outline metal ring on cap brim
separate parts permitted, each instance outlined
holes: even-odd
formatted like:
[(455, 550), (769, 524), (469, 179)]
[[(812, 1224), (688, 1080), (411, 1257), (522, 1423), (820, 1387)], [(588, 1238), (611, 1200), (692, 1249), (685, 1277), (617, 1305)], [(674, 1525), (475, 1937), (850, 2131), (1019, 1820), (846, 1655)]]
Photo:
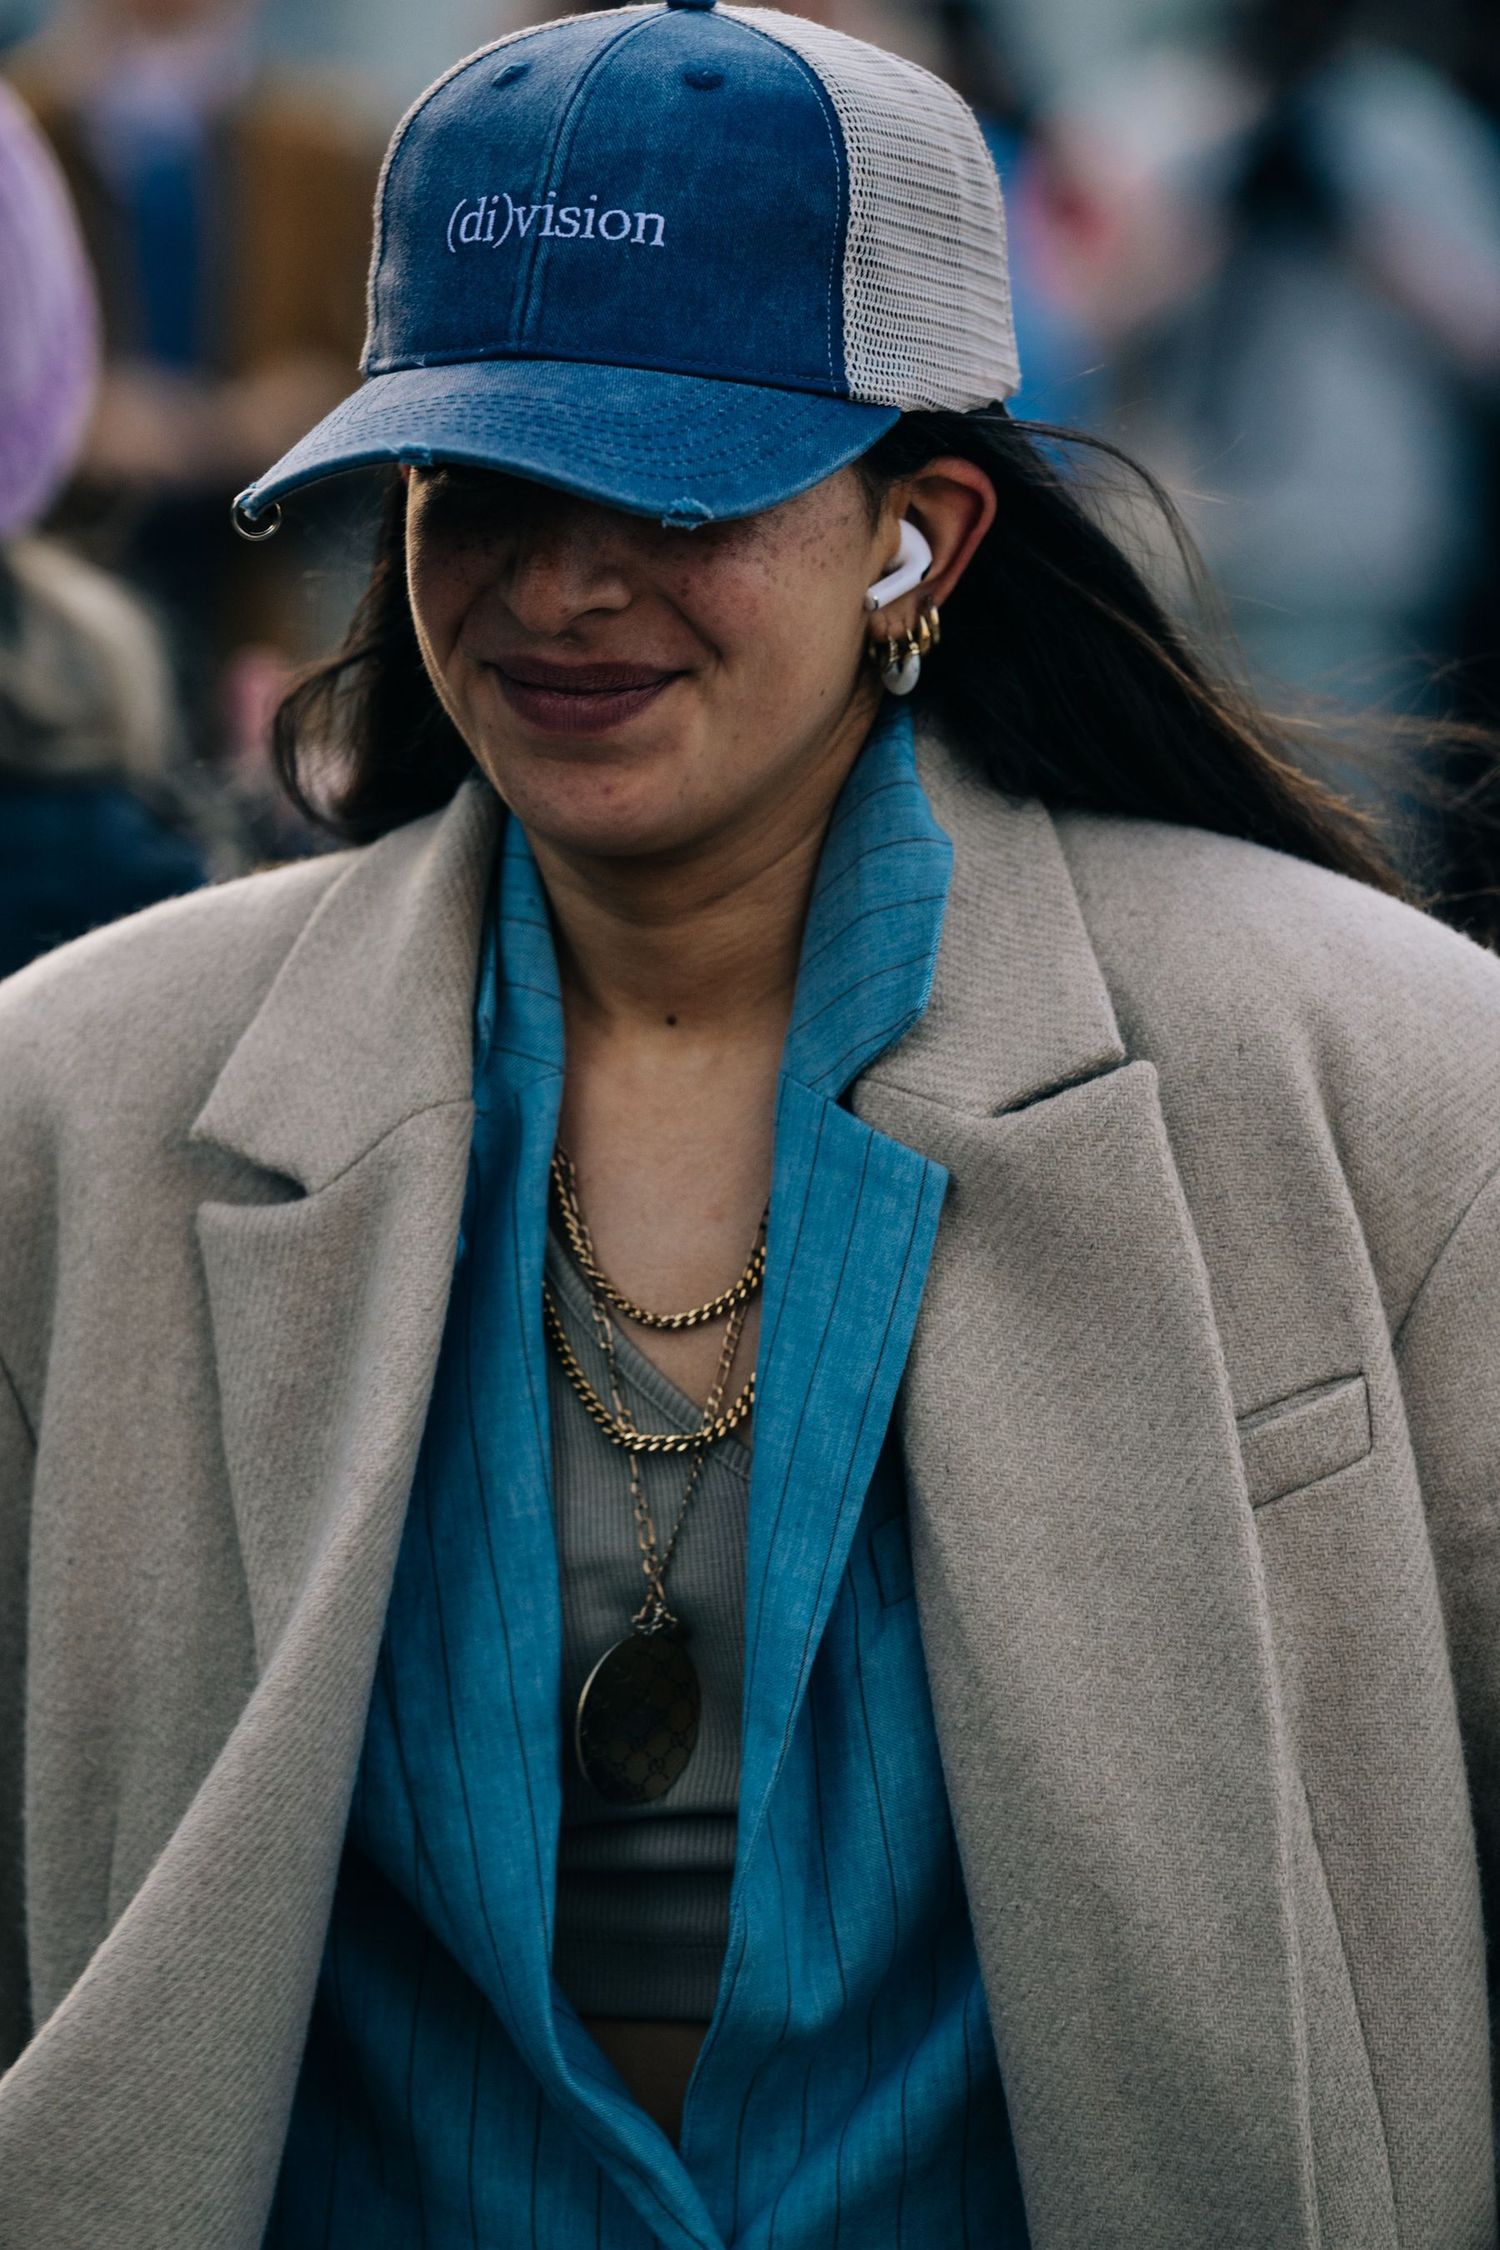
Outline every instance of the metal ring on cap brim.
[(252, 514), (246, 506), (247, 494), (242, 493), (232, 504), (232, 520), (238, 535), (250, 543), (259, 543), (274, 537), (282, 526), (283, 514), (280, 502), (272, 502), (262, 515)]

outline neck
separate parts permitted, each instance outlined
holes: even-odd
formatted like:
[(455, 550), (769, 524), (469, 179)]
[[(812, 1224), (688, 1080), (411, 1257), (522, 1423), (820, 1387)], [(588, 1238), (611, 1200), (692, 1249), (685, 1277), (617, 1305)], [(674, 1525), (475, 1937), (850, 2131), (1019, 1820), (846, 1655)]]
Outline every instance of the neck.
[(557, 925), (559, 963), (568, 1018), (600, 1038), (668, 1036), (676, 1046), (732, 1034), (737, 1042), (760, 1032), (779, 1042), (790, 1012), (805, 920), (825, 831), (838, 793), (863, 744), (867, 726), (804, 768), (774, 806), (758, 804), (724, 834), (689, 851), (626, 860), (571, 855), (531, 838)]

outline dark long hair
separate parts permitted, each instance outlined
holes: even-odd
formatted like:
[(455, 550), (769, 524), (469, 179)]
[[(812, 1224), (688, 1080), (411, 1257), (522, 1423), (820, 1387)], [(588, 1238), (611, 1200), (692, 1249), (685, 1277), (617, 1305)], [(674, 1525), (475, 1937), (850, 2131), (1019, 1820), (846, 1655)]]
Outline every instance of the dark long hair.
[[(915, 700), (935, 715), (961, 755), (997, 789), (1050, 804), (1173, 821), (1261, 842), (1396, 893), (1404, 887), (1375, 823), (1316, 774), (1316, 729), (1276, 719), (1207, 663), (1082, 491), (1067, 457), (1078, 446), (1136, 480), (1189, 555), (1170, 501), (1155, 481), (1100, 441), (1017, 423), (996, 410), (906, 414), (857, 466), (873, 512), (889, 485), (943, 454), (960, 454), (987, 471), (1000, 497), (997, 518), (944, 611), (942, 650), (927, 663)], [(470, 752), (440, 707), (423, 665), (405, 593), (403, 485), (393, 475), (370, 582), (342, 648), (295, 683), (274, 720), (274, 758), (282, 783), (300, 810), (345, 840), (365, 841), (446, 803), (473, 766)]]

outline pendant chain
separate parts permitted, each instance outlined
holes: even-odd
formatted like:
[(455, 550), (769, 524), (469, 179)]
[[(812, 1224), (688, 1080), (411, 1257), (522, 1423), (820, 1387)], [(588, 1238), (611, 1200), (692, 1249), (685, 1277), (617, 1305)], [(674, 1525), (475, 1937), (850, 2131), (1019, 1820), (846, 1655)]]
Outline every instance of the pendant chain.
[[(659, 1548), (657, 1534), (642, 1483), (639, 1453), (632, 1449), (627, 1454), (632, 1507), (648, 1590), (646, 1599), (631, 1621), (639, 1631), (653, 1632), (679, 1623), (666, 1604), (664, 1579), (696, 1492), (712, 1438), (710, 1432), (717, 1417), (749, 1308), (743, 1299), (730, 1314), (713, 1387), (703, 1410), (703, 1425), (694, 1437), (692, 1458), (678, 1514), (664, 1549)], [(616, 1416), (629, 1429), (631, 1419), (622, 1397), (614, 1334), (607, 1309), (596, 1300), (591, 1308), (608, 1367), (611, 1398)]]

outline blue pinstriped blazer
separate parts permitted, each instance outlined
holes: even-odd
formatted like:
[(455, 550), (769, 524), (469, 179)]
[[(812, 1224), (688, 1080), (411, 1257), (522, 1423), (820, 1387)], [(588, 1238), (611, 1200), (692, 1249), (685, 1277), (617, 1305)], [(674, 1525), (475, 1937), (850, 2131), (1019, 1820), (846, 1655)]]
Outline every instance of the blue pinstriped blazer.
[(476, 1126), (454, 1291), (390, 1609), (314, 2017), (267, 2243), (292, 2250), (505, 2244), (559, 2250), (808, 2250), (1025, 2244), (1020, 2192), (942, 1779), (911, 1588), (900, 1458), (887, 1433), (947, 1183), (941, 1167), (854, 1118), (839, 1097), (927, 1005), (952, 859), (917, 778), (909, 719), (891, 703), (841, 794), (820, 861), (780, 1080), (749, 1533), (742, 1783), (729, 1942), (716, 2010), (688, 2096), (679, 2152), (636, 2107), (551, 1977), (550, 1954), (563, 1730), (540, 1285), (564, 1046), (557, 972), (541, 881), (519, 825), (506, 829), (476, 1008)]

